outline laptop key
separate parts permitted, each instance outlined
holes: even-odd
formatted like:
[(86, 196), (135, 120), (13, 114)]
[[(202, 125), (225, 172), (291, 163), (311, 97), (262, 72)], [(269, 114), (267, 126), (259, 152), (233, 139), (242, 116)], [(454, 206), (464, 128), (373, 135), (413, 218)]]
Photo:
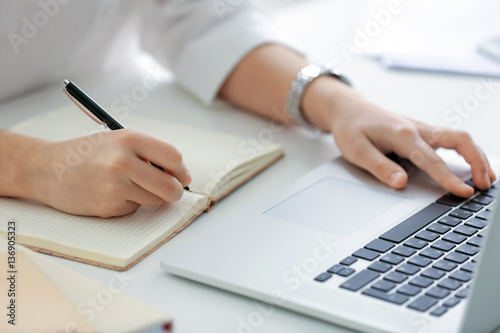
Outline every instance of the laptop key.
[(438, 283), (438, 285), (439, 287), (451, 290), (455, 290), (459, 288), (463, 285), (463, 283), (456, 280), (450, 279), (451, 278), (446, 278)]
[(437, 200), (436, 202), (454, 207), (464, 202), (467, 199), (460, 197), (456, 196), (450, 193), (447, 193)]
[(415, 249), (402, 245), (400, 245), (392, 251), (393, 254), (402, 255), (400, 256), (409, 257), (413, 255), (413, 254), (417, 252)]
[(408, 279), (408, 276), (404, 274), (396, 272), (391, 272), (384, 277), (384, 280), (386, 280), (397, 283), (400, 283)]
[(465, 288), (459, 291), (459, 292), (455, 294), (456, 297), (460, 298), (464, 299), (462, 298), (467, 298), (468, 294), (468, 288)]
[(466, 244), (479, 247), (481, 243), (481, 238), (479, 236), (475, 236), (468, 240)]
[(419, 255), (412, 258), (408, 261), (408, 263), (421, 267), (425, 267), (432, 263), (432, 260), (428, 258), (426, 258), (420, 255)]
[(417, 234), (416, 234), (415, 238), (421, 239), (425, 241), (431, 242), (439, 238), (439, 234), (431, 232), (427, 230), (422, 230), (422, 231)]
[(414, 238), (411, 238), (404, 243), (404, 245), (417, 249), (421, 249), (428, 245), (428, 242)]
[(353, 291), (357, 291), (366, 285), (380, 276), (380, 274), (373, 271), (367, 270), (363, 270), (352, 277), (348, 280), (341, 284), (340, 287), (341, 288)]
[(486, 236), (485, 235), (485, 231), (480, 231), (482, 232), (479, 232), (477, 236), (482, 237)]
[(380, 259), (381, 261), (394, 265), (396, 265), (404, 261), (404, 257), (390, 253), (388, 254), (387, 254)]
[(477, 229), (463, 225), (459, 225), (459, 226), (455, 228), (456, 229), (452, 231), (458, 233), (456, 234), (461, 234), (469, 237), (473, 235), (477, 232)]
[(409, 296), (414, 296), (421, 292), (422, 289), (416, 286), (414, 286), (406, 284), (407, 285), (404, 285), (396, 291), (399, 293)]
[(328, 269), (327, 272), (332, 274), (336, 274), (345, 269), (346, 267), (342, 265), (338, 264), (336, 264)]
[(433, 223), (435, 224), (430, 225), (426, 230), (436, 233), (440, 234), (444, 234), (451, 230), (451, 228), (445, 225), (437, 223)]
[(453, 211), (448, 215), (450, 216), (462, 219), (466, 219), (472, 216), (472, 213), (469, 211), (464, 210), (460, 209), (457, 209)]
[(431, 245), (431, 249), (432, 248), (444, 251), (449, 251), (455, 247), (455, 243), (454, 245), (453, 243), (441, 240), (438, 240)]
[(487, 190), (482, 192), (482, 194), (490, 197), (495, 197), (496, 195), (496, 190), (498, 190), (494, 187), (491, 187), (491, 188)]
[(331, 278), (332, 276), (332, 274), (328, 273), (324, 272), (326, 273), (322, 273), (315, 278), (314, 280), (319, 282), (323, 282)]
[(441, 238), (445, 241), (448, 241), (457, 244), (459, 244), (465, 241), (467, 238), (466, 236), (455, 233), (450, 233)]
[(347, 257), (340, 262), (340, 264), (347, 266), (349, 266), (356, 262), (358, 259), (352, 256), (349, 256)]
[(398, 293), (388, 294), (384, 292), (374, 289), (370, 288), (363, 291), (362, 294), (366, 295), (382, 300), (390, 302), (395, 304), (400, 305), (408, 301), (409, 297), (406, 296)]
[(471, 262), (469, 262), (465, 264), (461, 267), (461, 270), (472, 273), (474, 270), (475, 264)]
[(408, 305), (408, 308), (423, 312), (427, 311), (429, 309), (439, 302), (436, 298), (435, 298), (423, 295), (418, 298)]
[(337, 273), (337, 274), (341, 276), (346, 277), (354, 273), (356, 271), (353, 268), (347, 267), (346, 268)]
[(370, 261), (374, 260), (376, 258), (381, 255), (379, 253), (374, 251), (362, 248), (352, 254), (353, 256)]
[(477, 214), (476, 217), (484, 220), (488, 220), (489, 216), (491, 211), (487, 210), (483, 210), (483, 211)]
[(447, 212), (451, 209), (449, 206), (437, 203), (433, 203), (423, 209), (394, 227), (380, 236), (379, 238), (385, 240), (397, 243), (401, 242), (423, 228), (428, 224)]
[(444, 259), (450, 261), (461, 264), (469, 259), (469, 257), (460, 253), (454, 252), (452, 252), (450, 253), (444, 257)]
[(450, 298), (443, 303), (443, 306), (450, 308), (456, 306), (459, 302), (460, 304), (461, 299), (456, 297), (451, 297), (453, 298)]
[(459, 208), (473, 212), (477, 212), (484, 208), (484, 206), (478, 203), (472, 202), (468, 202), (464, 204)]
[(397, 284), (384, 280), (380, 280), (370, 287), (384, 292), (387, 292), (393, 289), (396, 285)]
[(473, 218), (469, 220), (464, 224), (467, 226), (476, 228), (481, 229), (483, 229), (487, 224), (485, 221), (477, 218)]
[(483, 205), (487, 205), (491, 203), (493, 200), (494, 199), (490, 197), (485, 195), (478, 195), (478, 196), (472, 199), (472, 201)]
[(367, 268), (369, 269), (377, 272), (384, 273), (392, 269), (392, 265), (378, 261), (373, 263)]
[(430, 313), (430, 314), (434, 316), (439, 317), (446, 313), (449, 310), (445, 307), (441, 306), (439, 306)]
[(425, 295), (440, 299), (442, 299), (450, 295), (450, 291), (447, 289), (439, 287), (436, 286), (428, 290), (425, 294)]
[(443, 251), (431, 248), (426, 248), (420, 252), (420, 256), (422, 256), (427, 257), (432, 259), (436, 259), (442, 256), (444, 253)]
[(464, 245), (459, 246), (455, 251), (466, 255), (472, 256), (478, 253), (479, 252), (479, 248), (478, 247), (464, 244)]
[(449, 226), (454, 227), (463, 222), (461, 221), (463, 220), (449, 216), (446, 216), (438, 220), (438, 224), (439, 223)]
[(444, 271), (434, 268), (430, 268), (426, 270), (420, 275), (436, 280), (437, 280), (441, 278), (446, 274)]
[(391, 242), (385, 241), (381, 239), (374, 239), (364, 247), (364, 248), (382, 253), (384, 253), (395, 246), (395, 244)]
[(419, 276), (418, 276), (414, 278), (409, 282), (412, 285), (417, 286), (422, 288), (426, 288), (433, 284), (434, 282), (433, 280), (425, 277)]
[(413, 275), (419, 271), (420, 271), (420, 268), (414, 265), (408, 264), (406, 263), (402, 265), (398, 267), (397, 267), (396, 271), (400, 273), (403, 273), (409, 275)]
[(450, 278), (463, 282), (467, 282), (471, 280), (472, 276), (472, 274), (471, 273), (464, 270), (463, 271), (463, 266), (462, 269), (454, 272), (449, 276)]
[(449, 261), (443, 260), (441, 260), (437, 262), (431, 267), (448, 272), (453, 270), (454, 269), (458, 266), (456, 263)]

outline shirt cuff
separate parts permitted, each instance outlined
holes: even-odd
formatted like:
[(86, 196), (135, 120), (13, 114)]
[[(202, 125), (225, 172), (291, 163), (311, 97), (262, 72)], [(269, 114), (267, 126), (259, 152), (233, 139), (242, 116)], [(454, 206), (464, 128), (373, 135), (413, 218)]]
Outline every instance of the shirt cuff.
[(225, 22), (214, 27), (211, 32), (202, 35), (188, 43), (180, 55), (174, 69), (178, 81), (206, 105), (213, 102), (226, 78), (240, 61), (252, 50), (261, 45), (271, 43), (282, 45), (304, 55), (303, 48), (278, 30), (270, 19), (258, 12), (246, 12), (241, 15), (237, 15), (227, 18)]

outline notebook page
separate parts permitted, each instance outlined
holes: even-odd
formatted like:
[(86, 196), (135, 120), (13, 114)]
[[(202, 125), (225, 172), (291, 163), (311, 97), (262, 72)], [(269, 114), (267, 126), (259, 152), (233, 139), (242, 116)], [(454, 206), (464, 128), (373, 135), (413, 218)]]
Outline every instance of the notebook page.
[[(207, 204), (208, 198), (198, 194), (186, 192), (180, 201), (173, 203), (166, 203), (159, 207), (152, 207), (142, 206), (135, 212), (125, 216), (104, 219), (96, 217), (84, 217), (64, 213), (40, 203), (29, 200), (10, 198), (0, 198), (0, 211), (4, 220), (15, 221), (17, 225), (18, 242), (27, 245), (39, 247), (72, 256), (116, 266), (124, 267), (138, 258), (163, 240), (187, 221)], [(6, 234), (7, 222), (0, 226), (0, 233)]]

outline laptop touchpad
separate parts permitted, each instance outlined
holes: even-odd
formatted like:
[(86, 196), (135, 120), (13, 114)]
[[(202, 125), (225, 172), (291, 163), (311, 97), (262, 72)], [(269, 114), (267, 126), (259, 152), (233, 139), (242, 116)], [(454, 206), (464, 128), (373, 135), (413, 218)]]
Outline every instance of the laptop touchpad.
[(275, 206), (264, 212), (263, 214), (276, 218), (308, 226), (340, 236), (346, 236), (352, 233), (406, 199), (403, 195), (366, 185), (361, 185), (333, 178), (324, 178), (292, 196)]

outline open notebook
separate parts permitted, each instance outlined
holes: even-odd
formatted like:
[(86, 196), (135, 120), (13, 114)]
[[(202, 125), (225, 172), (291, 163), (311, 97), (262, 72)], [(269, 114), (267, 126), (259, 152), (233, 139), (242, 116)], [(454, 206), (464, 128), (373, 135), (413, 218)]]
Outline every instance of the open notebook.
[[(17, 221), (19, 228), (19, 242), (37, 251), (117, 270), (127, 270), (183, 229), (201, 213), (210, 209), (221, 198), (283, 156), (282, 147), (274, 143), (253, 145), (247, 138), (207, 131), (153, 119), (129, 116), (122, 121), (129, 128), (133, 128), (175, 145), (182, 151), (184, 160), (192, 175), (191, 192), (185, 192), (181, 200), (174, 203), (167, 203), (159, 207), (141, 207), (135, 212), (126, 216), (107, 219), (77, 216), (60, 212), (45, 205), (33, 201), (13, 198), (0, 198), (0, 211), (3, 218)], [(11, 131), (56, 141), (73, 138), (95, 133), (101, 128), (73, 106), (68, 108), (40, 115), (13, 127)], [(0, 235), (6, 233), (5, 224), (0, 229)]]

